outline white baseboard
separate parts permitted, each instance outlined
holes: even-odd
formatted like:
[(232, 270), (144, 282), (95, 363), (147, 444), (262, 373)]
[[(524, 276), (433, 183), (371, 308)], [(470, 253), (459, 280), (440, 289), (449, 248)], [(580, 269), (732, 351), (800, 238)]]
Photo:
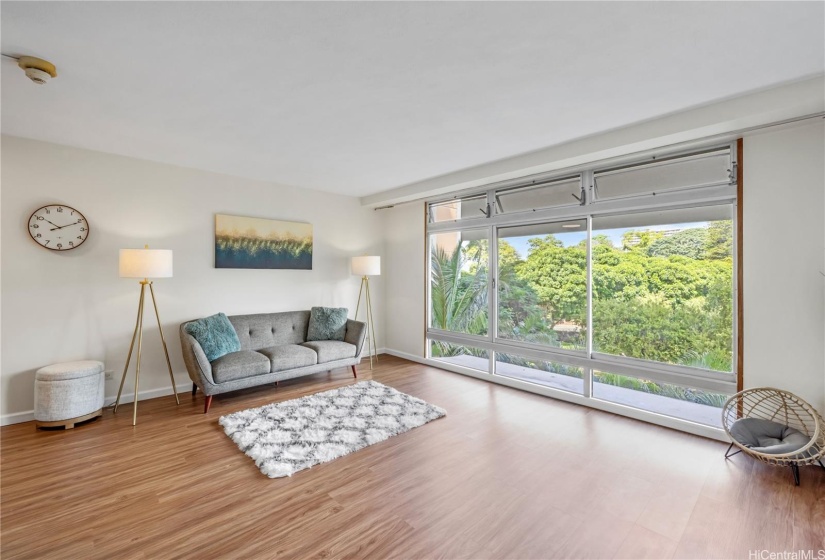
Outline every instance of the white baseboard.
[[(34, 421), (34, 410), (8, 414), (0, 416), (0, 426), (15, 424)], [(172, 386), (140, 391), (139, 394), (139, 400), (141, 401), (164, 396), (173, 395), (174, 392)], [(134, 400), (134, 393), (125, 393), (121, 395), (120, 404), (132, 403)], [(118, 395), (114, 394), (104, 397), (104, 407), (108, 407), (114, 404)], [(179, 394), (188, 392), (187, 390), (181, 391), (179, 386), (178, 388)]]
[(385, 349), (384, 351), (385, 353), (393, 356), (398, 357), (419, 363), (427, 365), (432, 365), (428, 360), (419, 356), (396, 350), (390, 349)]
[[(175, 394), (171, 386), (159, 388), (139, 392), (140, 401), (166, 396)], [(120, 404), (132, 403), (134, 400), (134, 393), (125, 393), (121, 395)], [(117, 398), (116, 394), (104, 397), (104, 407), (112, 406)], [(179, 386), (178, 389), (178, 394), (190, 392), (187, 390), (181, 391)]]
[(33, 421), (34, 419), (34, 410), (29, 411), (7, 414), (0, 416), (0, 426), (3, 426)]
[[(365, 362), (369, 364), (370, 358), (369, 354), (367, 354), (365, 350), (361, 355), (361, 360), (360, 365), (363, 365)], [(374, 352), (373, 356), (377, 356), (382, 354), (386, 354), (391, 353), (387, 349), (383, 348), (379, 348)]]

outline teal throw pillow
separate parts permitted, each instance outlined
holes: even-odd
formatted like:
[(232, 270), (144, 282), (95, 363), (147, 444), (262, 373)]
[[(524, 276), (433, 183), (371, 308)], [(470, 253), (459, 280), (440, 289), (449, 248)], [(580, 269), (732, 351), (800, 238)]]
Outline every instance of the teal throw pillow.
[(315, 341), (334, 340), (343, 341), (345, 336), (348, 310), (349, 309), (345, 308), (311, 307), (311, 310), (307, 337), (307, 341)]
[(223, 312), (208, 317), (187, 323), (184, 330), (196, 339), (201, 346), (207, 358), (210, 362), (227, 354), (239, 351), (241, 347), (236, 331), (227, 317)]

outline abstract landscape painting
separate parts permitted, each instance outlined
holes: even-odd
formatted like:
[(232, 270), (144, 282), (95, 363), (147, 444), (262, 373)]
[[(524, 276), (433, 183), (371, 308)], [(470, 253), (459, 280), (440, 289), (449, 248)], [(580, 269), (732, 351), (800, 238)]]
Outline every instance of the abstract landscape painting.
[(292, 269), (311, 270), (313, 245), (312, 224), (216, 214), (215, 231), (215, 268), (271, 269)]

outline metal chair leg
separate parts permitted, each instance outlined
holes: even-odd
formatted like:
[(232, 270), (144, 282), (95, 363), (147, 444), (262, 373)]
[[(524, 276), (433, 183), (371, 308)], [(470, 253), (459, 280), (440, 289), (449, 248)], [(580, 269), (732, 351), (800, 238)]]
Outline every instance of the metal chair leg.
[(739, 453), (743, 450), (740, 449), (736, 449), (738, 450), (733, 453), (730, 453), (730, 452), (734, 445), (734, 443), (730, 443), (729, 447), (725, 453), (725, 458), (727, 459), (738, 453)]
[(798, 464), (794, 463), (791, 466), (793, 473), (795, 485), (798, 486), (800, 485), (800, 479), (799, 468)]

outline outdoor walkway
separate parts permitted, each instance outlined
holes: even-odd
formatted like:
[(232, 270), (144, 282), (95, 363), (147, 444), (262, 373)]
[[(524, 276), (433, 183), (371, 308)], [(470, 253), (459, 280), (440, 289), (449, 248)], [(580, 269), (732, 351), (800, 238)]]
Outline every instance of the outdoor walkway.
[[(643, 392), (621, 387), (594, 382), (593, 396), (598, 399), (719, 428), (721, 428), (721, 409), (715, 407)], [(496, 370), (498, 375), (521, 380), (578, 394), (582, 394), (583, 380), (575, 377), (562, 375), (497, 361)], [(489, 360), (469, 355), (461, 355), (447, 358), (437, 358), (439, 360), (487, 372)]]

